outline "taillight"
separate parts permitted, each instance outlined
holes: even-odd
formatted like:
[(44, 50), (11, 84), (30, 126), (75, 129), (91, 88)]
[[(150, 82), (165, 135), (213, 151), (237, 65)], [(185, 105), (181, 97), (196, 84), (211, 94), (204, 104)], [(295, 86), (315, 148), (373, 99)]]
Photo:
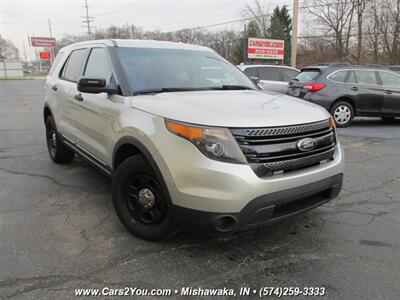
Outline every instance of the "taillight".
[(322, 83), (311, 83), (309, 84), (307, 83), (303, 85), (303, 88), (307, 90), (309, 92), (316, 92), (326, 87), (326, 85)]

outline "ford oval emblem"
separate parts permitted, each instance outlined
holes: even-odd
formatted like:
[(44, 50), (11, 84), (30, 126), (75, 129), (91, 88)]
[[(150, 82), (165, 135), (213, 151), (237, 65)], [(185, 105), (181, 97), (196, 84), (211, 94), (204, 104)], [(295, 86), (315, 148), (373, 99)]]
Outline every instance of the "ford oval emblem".
[(297, 143), (297, 147), (300, 151), (307, 152), (305, 151), (310, 151), (316, 148), (317, 144), (316, 140), (312, 138), (306, 138), (299, 140)]

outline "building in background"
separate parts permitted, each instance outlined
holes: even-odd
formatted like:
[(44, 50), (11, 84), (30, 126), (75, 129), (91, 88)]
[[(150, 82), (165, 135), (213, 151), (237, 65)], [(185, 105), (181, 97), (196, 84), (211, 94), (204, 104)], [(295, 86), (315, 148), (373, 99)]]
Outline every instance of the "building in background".
[(23, 66), (22, 66), (21, 62), (17, 61), (13, 61), (7, 60), (3, 57), (4, 58), (0, 57), (0, 79), (11, 79), (24, 78)]

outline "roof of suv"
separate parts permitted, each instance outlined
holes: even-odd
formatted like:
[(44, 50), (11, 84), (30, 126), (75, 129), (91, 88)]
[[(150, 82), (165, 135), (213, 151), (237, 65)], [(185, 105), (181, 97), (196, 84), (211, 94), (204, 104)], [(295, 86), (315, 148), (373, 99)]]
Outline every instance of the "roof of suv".
[(319, 64), (308, 66), (304, 68), (300, 69), (302, 70), (313, 69), (327, 70), (328, 69), (332, 70), (345, 69), (381, 69), (388, 70), (388, 68), (384, 66), (376, 64), (353, 64), (339, 63), (336, 63), (332, 64)]
[(213, 50), (207, 47), (177, 42), (163, 41), (149, 40), (127, 39), (106, 39), (102, 40), (92, 40), (81, 42), (76, 43), (66, 46), (60, 50), (66, 51), (71, 49), (77, 46), (82, 46), (94, 44), (103, 44), (107, 46), (114, 47), (123, 47), (142, 48), (177, 49), (189, 50), (206, 51), (214, 52)]
[(289, 66), (284, 65), (268, 64), (240, 64), (242, 65), (237, 65), (239, 68), (244, 69), (251, 67), (271, 67), (286, 68), (298, 70)]

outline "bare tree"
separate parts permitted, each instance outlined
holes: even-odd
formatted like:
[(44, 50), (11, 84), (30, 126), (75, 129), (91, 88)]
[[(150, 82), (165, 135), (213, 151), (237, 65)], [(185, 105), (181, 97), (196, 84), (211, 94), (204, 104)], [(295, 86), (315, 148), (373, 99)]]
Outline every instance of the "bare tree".
[(320, 31), (326, 36), (325, 39), (335, 50), (337, 55), (337, 59), (347, 59), (349, 54), (350, 40), (352, 30), (354, 11), (353, 0), (312, 0), (308, 2), (308, 10), (311, 15), (319, 26)]
[(254, 0), (254, 6), (247, 4), (244, 13), (244, 15), (250, 18), (257, 24), (260, 31), (263, 37), (267, 37), (268, 35), (268, 31), (270, 24), (270, 15), (266, 9), (264, 8), (259, 0)]
[(372, 15), (371, 19), (367, 26), (368, 29), (367, 36), (370, 51), (376, 62), (395, 64), (400, 64), (400, 40), (399, 42), (400, 34), (400, 0), (380, 0), (378, 5), (377, 0), (374, 4), (371, 15)]
[(1, 34), (0, 37), (0, 57), (3, 57), (7, 59), (13, 60), (17, 60), (19, 57), (19, 52), (16, 46), (9, 40), (7, 40), (1, 37)]
[(363, 44), (362, 46), (363, 30), (363, 22), (367, 4), (370, 0), (355, 0), (353, 3), (357, 18), (357, 39), (358, 37), (357, 46), (357, 61), (359, 64), (362, 60), (362, 52)]

